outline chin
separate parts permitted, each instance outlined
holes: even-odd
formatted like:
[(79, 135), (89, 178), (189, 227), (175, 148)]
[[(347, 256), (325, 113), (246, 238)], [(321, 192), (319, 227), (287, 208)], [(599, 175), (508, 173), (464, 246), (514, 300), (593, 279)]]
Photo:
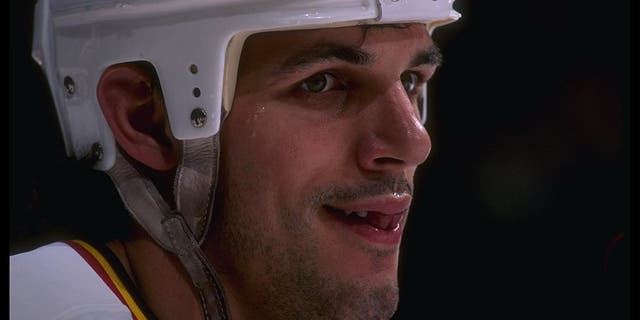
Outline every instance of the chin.
[(366, 293), (360, 293), (368, 296), (352, 305), (346, 307), (351, 310), (345, 310), (349, 315), (340, 318), (343, 319), (348, 319), (387, 320), (391, 318), (397, 309), (399, 300), (399, 291), (397, 286), (385, 286)]

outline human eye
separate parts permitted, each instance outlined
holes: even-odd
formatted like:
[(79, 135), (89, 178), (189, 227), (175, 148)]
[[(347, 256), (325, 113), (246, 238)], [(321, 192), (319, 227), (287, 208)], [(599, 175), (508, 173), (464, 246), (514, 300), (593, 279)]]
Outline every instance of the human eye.
[[(294, 82), (291, 91), (287, 91), (287, 99), (292, 102), (303, 107), (308, 110), (332, 110), (335, 108), (342, 108), (351, 91), (351, 85), (348, 77), (343, 70), (323, 70)], [(332, 115), (338, 111), (332, 111)]]
[(303, 90), (312, 93), (322, 93), (330, 90), (334, 88), (337, 83), (337, 79), (331, 74), (326, 72), (322, 72), (314, 75), (307, 78), (301, 82), (299, 87)]
[(408, 97), (411, 101), (416, 107), (417, 114), (424, 125), (426, 121), (426, 80), (429, 78), (421, 72), (413, 71), (406, 71), (401, 74), (400, 79), (403, 87)]
[(424, 82), (423, 77), (420, 73), (412, 71), (406, 71), (401, 74), (400, 79), (405, 90), (409, 96), (413, 95), (413, 94), (417, 93), (417, 88)]

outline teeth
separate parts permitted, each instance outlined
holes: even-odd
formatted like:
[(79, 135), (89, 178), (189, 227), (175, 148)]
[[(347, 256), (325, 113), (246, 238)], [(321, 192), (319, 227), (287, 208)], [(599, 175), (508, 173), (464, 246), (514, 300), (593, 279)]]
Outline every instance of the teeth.
[(361, 218), (366, 218), (368, 215), (368, 211), (348, 211), (340, 210), (347, 217), (352, 215), (353, 214), (354, 214)]
[(359, 211), (355, 212), (355, 214), (362, 218), (363, 218), (367, 217), (368, 213), (367, 211)]

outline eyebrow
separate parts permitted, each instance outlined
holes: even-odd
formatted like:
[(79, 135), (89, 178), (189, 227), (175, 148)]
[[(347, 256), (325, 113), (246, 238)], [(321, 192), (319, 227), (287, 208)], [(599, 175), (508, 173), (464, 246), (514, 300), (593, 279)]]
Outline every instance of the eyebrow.
[(356, 65), (368, 65), (372, 63), (374, 59), (373, 55), (360, 49), (355, 47), (332, 43), (322, 43), (301, 51), (287, 58), (281, 66), (279, 71), (286, 73), (299, 69), (303, 69), (308, 66), (323, 61), (335, 59)]
[[(319, 62), (335, 59), (356, 65), (371, 65), (376, 58), (371, 54), (356, 47), (332, 43), (322, 43), (301, 51), (289, 57), (281, 64), (279, 72), (283, 73), (287, 73), (302, 69)], [(442, 54), (437, 46), (434, 44), (427, 49), (415, 55), (410, 64), (410, 68), (422, 65), (432, 65), (437, 66), (441, 64), (442, 60)]]
[(442, 54), (439, 48), (434, 44), (426, 50), (416, 55), (412, 60), (410, 67), (414, 67), (422, 65), (431, 65), (438, 66), (442, 63), (443, 57), (442, 59)]

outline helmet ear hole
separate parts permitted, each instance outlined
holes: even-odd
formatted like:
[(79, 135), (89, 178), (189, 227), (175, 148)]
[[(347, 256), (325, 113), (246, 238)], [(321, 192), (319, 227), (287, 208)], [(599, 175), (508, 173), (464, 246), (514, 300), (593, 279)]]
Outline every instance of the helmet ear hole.
[(130, 156), (139, 162), (155, 170), (165, 171), (174, 168), (179, 160), (179, 149), (177, 140), (170, 133), (166, 112), (161, 94), (154, 77), (152, 67), (135, 63), (113, 65), (105, 71), (98, 82), (97, 95), (101, 109), (118, 145)]

